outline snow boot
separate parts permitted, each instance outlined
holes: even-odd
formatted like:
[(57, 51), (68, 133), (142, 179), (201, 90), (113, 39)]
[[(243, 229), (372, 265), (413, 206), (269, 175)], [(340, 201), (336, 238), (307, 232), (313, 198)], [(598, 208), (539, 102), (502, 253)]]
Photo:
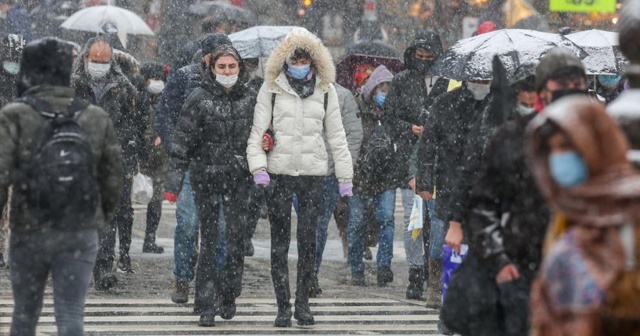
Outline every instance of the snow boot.
[(313, 325), (315, 324), (314, 318), (310, 310), (308, 303), (296, 303), (295, 308), (294, 318), (297, 320), (297, 324), (302, 326)]
[(183, 304), (188, 302), (189, 294), (189, 281), (186, 279), (180, 279), (176, 278), (173, 283), (173, 288), (172, 292), (171, 297), (172, 302), (179, 304)]
[(200, 319), (198, 325), (201, 327), (214, 327), (215, 325), (215, 315), (213, 314), (204, 314), (200, 316)]
[(353, 286), (366, 286), (364, 271), (353, 271), (352, 273), (352, 277), (351, 282)]
[(442, 302), (441, 295), (442, 297), (442, 261), (429, 258), (429, 267), (428, 284), (426, 299), (426, 307), (432, 309), (440, 309)]
[(230, 296), (222, 298), (222, 305), (220, 309), (220, 317), (221, 317), (226, 320), (232, 319), (235, 316), (236, 312), (236, 307), (235, 296), (234, 294), (230, 294)]
[(390, 268), (391, 267), (379, 267), (377, 271), (377, 283), (380, 287), (384, 286), (388, 283), (394, 282), (393, 281), (394, 275)]
[(274, 326), (277, 327), (291, 327), (292, 323), (291, 322), (292, 313), (291, 312), (291, 307), (290, 303), (288, 303), (283, 305), (279, 305), (278, 310), (277, 316), (275, 320)]
[(406, 298), (409, 299), (418, 300), (422, 299), (423, 291), (423, 274), (422, 269), (418, 268), (409, 268), (409, 284), (406, 291)]

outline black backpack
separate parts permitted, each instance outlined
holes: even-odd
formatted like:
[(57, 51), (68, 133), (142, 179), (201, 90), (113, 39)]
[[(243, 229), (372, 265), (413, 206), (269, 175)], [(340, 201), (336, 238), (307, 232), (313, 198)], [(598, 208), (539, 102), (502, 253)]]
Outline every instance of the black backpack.
[(82, 111), (89, 105), (86, 101), (74, 99), (69, 107), (67, 114), (54, 112), (48, 103), (30, 96), (17, 100), (29, 105), (46, 119), (38, 129), (34, 141), (31, 154), (31, 167), (26, 173), (24, 182), (20, 184), (26, 199), (33, 226), (40, 229), (48, 228), (65, 230), (83, 226), (94, 220), (99, 204), (99, 186), (97, 178), (97, 169), (91, 144), (87, 135), (77, 121)]
[(374, 130), (368, 142), (365, 146), (359, 163), (362, 172), (363, 178), (366, 183), (373, 183), (381, 181), (387, 181), (397, 168), (397, 160), (395, 146), (385, 127), (379, 123)]

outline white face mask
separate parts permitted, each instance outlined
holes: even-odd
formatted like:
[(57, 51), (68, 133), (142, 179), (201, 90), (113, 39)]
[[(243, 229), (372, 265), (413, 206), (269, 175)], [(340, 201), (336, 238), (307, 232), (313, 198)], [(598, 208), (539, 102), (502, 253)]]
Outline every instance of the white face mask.
[(20, 68), (20, 63), (16, 62), (12, 62), (6, 61), (4, 62), (3, 63), (3, 69), (8, 73), (12, 75), (16, 75), (19, 72)]
[(234, 86), (237, 83), (238, 79), (238, 75), (225, 76), (225, 75), (216, 74), (215, 76), (216, 81), (226, 88), (230, 88)]
[(101, 63), (88, 62), (87, 65), (87, 69), (86, 69), (90, 76), (94, 79), (99, 79), (105, 76), (110, 71), (111, 65), (110, 63), (105, 64)]
[(490, 93), (491, 85), (492, 84), (482, 84), (467, 82), (467, 87), (471, 92), (472, 93), (475, 100), (482, 100)]
[(148, 85), (147, 90), (150, 93), (155, 94), (159, 94), (164, 90), (165, 86), (165, 82), (161, 80), (150, 80), (150, 84)]
[(535, 112), (535, 108), (531, 107), (531, 108), (525, 106), (521, 104), (518, 104), (517, 109), (518, 113), (522, 116), (526, 116), (531, 114), (531, 113)]

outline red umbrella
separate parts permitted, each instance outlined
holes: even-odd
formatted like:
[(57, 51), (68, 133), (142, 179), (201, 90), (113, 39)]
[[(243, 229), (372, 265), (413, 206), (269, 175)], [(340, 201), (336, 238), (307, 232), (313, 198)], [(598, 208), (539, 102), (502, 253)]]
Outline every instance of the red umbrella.
[(336, 67), (337, 83), (354, 92), (361, 85), (360, 81), (362, 80), (361, 76), (357, 76), (355, 73), (370, 70), (369, 73), (379, 65), (384, 65), (394, 74), (404, 70), (404, 64), (397, 58), (356, 54), (352, 54), (344, 58)]

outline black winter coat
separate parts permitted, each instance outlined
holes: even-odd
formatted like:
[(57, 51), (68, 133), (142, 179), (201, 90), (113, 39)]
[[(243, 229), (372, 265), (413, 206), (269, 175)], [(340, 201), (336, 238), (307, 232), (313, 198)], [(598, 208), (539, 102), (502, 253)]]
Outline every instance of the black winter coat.
[(136, 106), (137, 102), (137, 90), (131, 83), (127, 77), (113, 67), (104, 80), (106, 84), (101, 95), (94, 91), (89, 75), (84, 70), (84, 66), (77, 67), (72, 77), (72, 86), (75, 90), (78, 97), (102, 108), (110, 115), (122, 153), (124, 174), (131, 177), (137, 170), (138, 156), (144, 143), (145, 123)]
[(190, 168), (192, 183), (197, 182), (203, 183), (221, 192), (227, 189), (226, 183), (238, 183), (242, 180), (250, 181), (251, 177), (246, 157), (247, 142), (251, 129), (257, 93), (239, 82), (228, 95), (222, 86), (216, 82), (209, 71), (205, 75), (200, 87), (193, 91), (183, 106), (169, 150), (169, 161), (165, 183), (165, 191), (179, 195), (185, 172)]
[(418, 145), (418, 160), (416, 178), (416, 190), (433, 192), (435, 186), (437, 192), (436, 213), (438, 218), (443, 219), (450, 218), (450, 210), (446, 207), (453, 193), (459, 173), (463, 167), (463, 157), (467, 141), (476, 141), (468, 136), (474, 123), (489, 103), (490, 95), (480, 101), (474, 99), (471, 92), (465, 86), (440, 96), (431, 107), (425, 121), (425, 128)]
[(8, 74), (2, 69), (0, 67), (0, 108), (12, 101), (16, 95), (16, 86), (15, 82), (17, 78)]
[[(545, 201), (539, 192), (533, 177), (526, 162), (525, 147), (525, 131), (528, 124), (536, 115), (532, 115), (509, 122), (498, 129), (488, 145), (478, 179), (474, 185), (470, 197), (466, 220), (464, 221), (465, 237), (469, 237), (472, 252), (494, 277), (500, 269), (509, 263), (514, 263), (519, 270), (536, 272), (540, 264), (543, 241), (550, 218), (550, 212)], [(501, 225), (502, 216), (508, 212), (509, 215), (505, 225)]]
[[(392, 80), (389, 92), (386, 98), (385, 106), (385, 110), (383, 114), (383, 122), (388, 126), (391, 135), (398, 147), (398, 159), (400, 164), (399, 177), (404, 178), (407, 174), (409, 160), (414, 147), (417, 142), (419, 137), (413, 134), (411, 129), (412, 125), (423, 125), (423, 121), (421, 117), (425, 111), (429, 110), (436, 98), (447, 91), (448, 84), (448, 80), (441, 78), (434, 82), (430, 93), (427, 96), (427, 88), (424, 75), (416, 70), (406, 70), (397, 74)], [(406, 189), (406, 182), (402, 187)]]

